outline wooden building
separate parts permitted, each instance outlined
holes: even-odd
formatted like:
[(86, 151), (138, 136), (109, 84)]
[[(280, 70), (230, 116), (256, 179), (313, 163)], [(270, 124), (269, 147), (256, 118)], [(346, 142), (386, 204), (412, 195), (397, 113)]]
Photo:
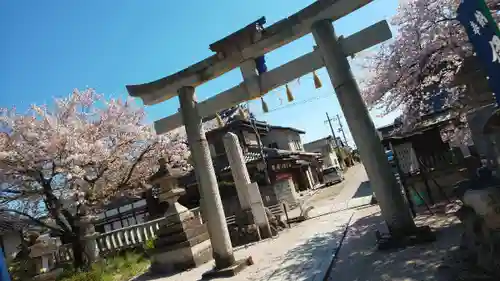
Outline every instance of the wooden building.
[[(222, 127), (209, 131), (206, 135), (212, 157), (226, 216), (236, 213), (240, 208), (235, 187), (223, 142), (224, 135), (229, 132), (235, 133), (238, 137), (244, 155), (247, 168), (252, 181), (258, 183), (265, 205), (274, 205), (281, 202), (286, 202), (291, 208), (297, 204), (298, 192), (313, 188), (320, 178), (321, 168), (320, 154), (304, 152), (299, 134), (304, 132), (293, 128), (272, 126), (264, 122), (257, 121), (253, 122), (242, 120), (233, 120)], [(195, 175), (193, 171), (179, 180), (180, 184), (186, 187), (187, 194), (179, 199), (180, 203), (190, 208), (199, 206), (199, 194)], [(288, 150), (279, 148), (285, 146)]]

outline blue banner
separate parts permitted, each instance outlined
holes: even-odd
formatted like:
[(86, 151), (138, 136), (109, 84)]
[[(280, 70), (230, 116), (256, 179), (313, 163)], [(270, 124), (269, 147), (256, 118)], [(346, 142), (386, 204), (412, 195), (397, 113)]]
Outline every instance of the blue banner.
[(468, 35), (469, 39), (480, 62), (488, 76), (488, 83), (495, 96), (497, 106), (500, 106), (500, 34), (496, 23), (492, 17), (490, 12), (483, 0), (462, 0), (457, 12), (457, 17), (460, 22), (465, 28)]
[(8, 269), (5, 258), (4, 253), (2, 248), (0, 248), (0, 281), (10, 281), (10, 275), (8, 271)]

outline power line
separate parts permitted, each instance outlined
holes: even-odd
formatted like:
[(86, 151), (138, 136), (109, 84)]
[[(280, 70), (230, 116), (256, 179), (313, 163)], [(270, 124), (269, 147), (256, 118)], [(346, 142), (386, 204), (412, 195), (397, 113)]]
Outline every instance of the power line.
[(314, 101), (332, 96), (333, 94), (330, 93), (326, 95), (322, 95), (318, 96), (298, 102), (291, 103), (284, 106), (282, 106), (272, 109), (267, 112), (262, 112), (258, 114), (255, 114), (256, 116), (260, 116), (265, 114), (285, 109), (291, 107), (299, 105), (301, 105)]

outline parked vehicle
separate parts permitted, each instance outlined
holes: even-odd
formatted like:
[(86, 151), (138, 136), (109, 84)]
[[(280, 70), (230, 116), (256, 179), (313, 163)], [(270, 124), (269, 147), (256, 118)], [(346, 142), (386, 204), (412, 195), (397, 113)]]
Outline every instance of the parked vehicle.
[(340, 168), (336, 167), (328, 167), (323, 170), (323, 175), (325, 183), (325, 185), (328, 185), (338, 183), (343, 181), (344, 179), (344, 175)]

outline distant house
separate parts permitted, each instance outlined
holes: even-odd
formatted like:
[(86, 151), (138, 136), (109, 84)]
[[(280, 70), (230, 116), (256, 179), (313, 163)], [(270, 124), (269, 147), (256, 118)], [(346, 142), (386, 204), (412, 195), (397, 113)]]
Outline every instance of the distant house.
[(287, 127), (269, 125), (269, 132), (263, 137), (262, 142), (266, 147), (284, 150), (293, 151), (304, 151), (300, 135), (305, 133), (304, 131), (293, 128)]
[(329, 136), (304, 144), (304, 149), (309, 152), (320, 153), (322, 158), (322, 168), (324, 169), (330, 167), (336, 167), (341, 168), (339, 160), (335, 151), (336, 144), (332, 136)]

